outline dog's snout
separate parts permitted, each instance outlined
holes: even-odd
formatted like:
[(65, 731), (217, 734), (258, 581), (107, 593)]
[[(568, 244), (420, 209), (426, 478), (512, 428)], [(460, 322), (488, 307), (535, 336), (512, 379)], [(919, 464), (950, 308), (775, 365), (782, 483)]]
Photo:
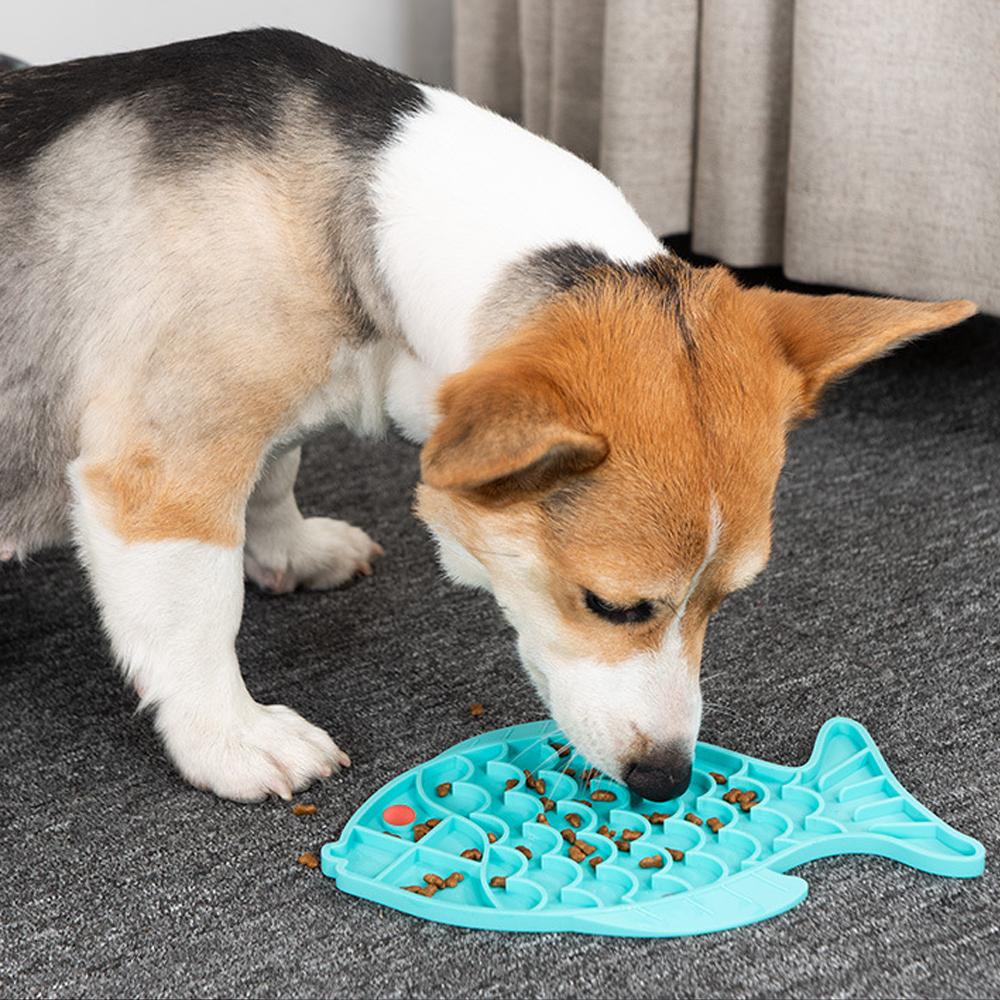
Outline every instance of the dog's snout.
[(688, 788), (692, 773), (690, 752), (677, 748), (661, 748), (630, 764), (626, 770), (624, 777), (626, 783), (630, 790), (648, 800), (662, 802), (678, 797)]

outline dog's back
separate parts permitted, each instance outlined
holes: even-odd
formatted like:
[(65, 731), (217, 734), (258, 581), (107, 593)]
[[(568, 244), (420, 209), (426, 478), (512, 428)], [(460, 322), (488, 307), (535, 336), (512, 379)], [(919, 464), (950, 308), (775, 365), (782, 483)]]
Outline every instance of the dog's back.
[[(67, 537), (65, 469), (79, 451), (81, 409), (98, 388), (85, 372), (115, 359), (114, 338), (131, 337), (127, 354), (138, 358), (150, 327), (160, 328), (193, 311), (199, 289), (179, 286), (183, 260), (207, 299), (244, 278), (248, 286), (274, 285), (289, 256), (287, 245), (268, 247), (278, 228), (310, 236), (304, 249), (349, 307), (348, 326), (369, 333), (378, 304), (369, 248), (362, 245), (364, 200), (352, 186), (364, 163), (386, 141), (399, 117), (420, 107), (424, 97), (415, 83), (397, 74), (292, 32), (260, 29), (129, 53), (13, 72), (0, 76), (0, 503), (0, 553), (24, 552)], [(213, 268), (225, 278), (210, 287)], [(203, 315), (212, 315), (212, 304), (202, 300)]]

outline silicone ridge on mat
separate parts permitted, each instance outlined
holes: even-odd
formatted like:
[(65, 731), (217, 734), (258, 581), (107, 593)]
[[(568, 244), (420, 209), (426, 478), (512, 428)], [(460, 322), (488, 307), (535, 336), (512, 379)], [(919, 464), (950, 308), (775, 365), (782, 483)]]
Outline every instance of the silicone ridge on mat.
[[(697, 744), (691, 785), (681, 798), (660, 804), (643, 799), (603, 775), (584, 781), (586, 765), (550, 720), (483, 733), (398, 776), (373, 795), (349, 820), (339, 840), (321, 848), (321, 869), (344, 891), (426, 919), (468, 927), (515, 931), (564, 931), (625, 936), (670, 937), (719, 931), (768, 919), (797, 905), (808, 894), (807, 882), (783, 872), (819, 857), (857, 853), (880, 855), (935, 875), (973, 878), (984, 871), (984, 846), (938, 819), (900, 785), (863, 725), (846, 718), (832, 718), (821, 727), (810, 760), (799, 768), (770, 763), (709, 744)], [(455, 871), (465, 876), (459, 884), (425, 897), (402, 887), (423, 886), (425, 873), (445, 878)], [(596, 850), (581, 862), (570, 859), (564, 828)], [(721, 798), (732, 788), (756, 792), (756, 804), (747, 811)], [(417, 840), (414, 828), (427, 820), (439, 820)], [(623, 849), (621, 835), (627, 829), (640, 834)], [(527, 777), (544, 781), (544, 792), (526, 786)], [(479, 862), (460, 855), (469, 848), (482, 852)], [(617, 834), (614, 840), (596, 831), (604, 824)], [(612, 794), (610, 802), (592, 799), (598, 790)], [(699, 826), (684, 818), (689, 811), (706, 822)], [(706, 823), (711, 817), (724, 824), (714, 833)], [(495, 875), (507, 879), (503, 888), (490, 885)], [(575, 829), (565, 817), (573, 812), (580, 820)], [(718, 784), (710, 771), (726, 778)]]

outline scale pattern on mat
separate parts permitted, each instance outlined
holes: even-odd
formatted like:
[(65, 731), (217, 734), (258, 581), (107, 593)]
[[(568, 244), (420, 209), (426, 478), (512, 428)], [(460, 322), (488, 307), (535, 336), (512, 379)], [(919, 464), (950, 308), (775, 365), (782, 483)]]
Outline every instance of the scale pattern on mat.
[[(835, 717), (822, 726), (809, 762), (797, 768), (754, 759), (713, 745), (698, 743), (691, 786), (682, 797), (662, 804), (646, 801), (603, 775), (592, 775), (552, 722), (532, 723), (482, 734), (397, 777), (368, 800), (350, 820), (338, 841), (323, 846), (321, 868), (345, 891), (427, 919), (472, 927), (519, 931), (570, 931), (637, 936), (677, 936), (721, 930), (766, 919), (795, 906), (808, 893), (805, 881), (782, 873), (813, 858), (850, 853), (878, 854), (934, 874), (969, 878), (984, 871), (984, 849), (978, 842), (952, 829), (920, 804), (894, 778), (868, 732), (856, 721)], [(425, 885), (424, 875), (448, 876), (460, 872), (463, 881), (425, 896), (402, 887)], [(755, 793), (755, 804), (746, 809), (722, 798), (734, 789)], [(574, 861), (564, 830), (594, 851)]]

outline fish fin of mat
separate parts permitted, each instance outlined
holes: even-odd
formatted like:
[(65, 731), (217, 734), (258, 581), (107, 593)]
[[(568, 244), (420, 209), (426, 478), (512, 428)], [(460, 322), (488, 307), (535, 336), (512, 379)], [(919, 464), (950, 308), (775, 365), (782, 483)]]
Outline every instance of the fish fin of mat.
[(860, 723), (844, 717), (829, 719), (819, 731), (811, 758), (799, 771), (794, 783), (814, 791), (822, 801), (822, 808), (806, 820), (806, 828), (819, 835), (810, 852), (811, 858), (846, 853), (868, 853), (883, 856), (933, 874), (957, 877), (974, 877), (984, 870), (985, 851), (981, 843), (955, 830), (920, 803), (895, 777), (868, 731)]

